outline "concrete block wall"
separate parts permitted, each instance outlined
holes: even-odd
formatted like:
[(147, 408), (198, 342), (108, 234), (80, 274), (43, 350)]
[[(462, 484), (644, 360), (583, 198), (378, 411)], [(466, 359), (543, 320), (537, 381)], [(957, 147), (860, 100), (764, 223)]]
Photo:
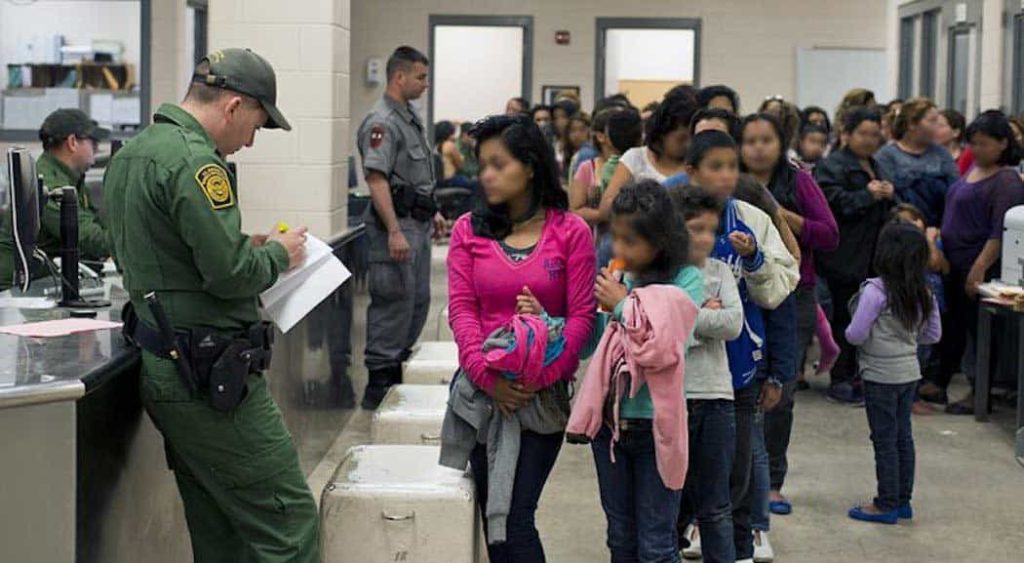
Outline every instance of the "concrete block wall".
[[(594, 98), (595, 17), (638, 17), (701, 18), (702, 24), (700, 81), (704, 84), (727, 83), (739, 90), (744, 111), (754, 111), (766, 96), (779, 94), (792, 99), (796, 93), (797, 49), (819, 47), (886, 48), (889, 34), (889, 0), (848, 1), (844, 0), (779, 0), (768, 2), (745, 0), (646, 0), (640, 3), (609, 0), (352, 0), (352, 114), (358, 123), (381, 94), (382, 86), (368, 86), (364, 78), (366, 61), (372, 57), (386, 58), (397, 45), (408, 44), (428, 52), (428, 15), (530, 15), (534, 16), (533, 87), (530, 99), (539, 100), (542, 84), (571, 84), (580, 86), (584, 108), (592, 106)], [(571, 45), (555, 45), (555, 30), (571, 31)]]
[(347, 158), (349, 154), (350, 11), (349, 0), (218, 0), (210, 3), (209, 22), (210, 49), (233, 47), (249, 47), (264, 57), (274, 66), (277, 76), (278, 106), (294, 127), (290, 132), (264, 130), (257, 133), (254, 146), (241, 151), (231, 158), (239, 165), (239, 199), (245, 232), (265, 232), (281, 220), (295, 227), (305, 225), (318, 237), (327, 238), (347, 229)]

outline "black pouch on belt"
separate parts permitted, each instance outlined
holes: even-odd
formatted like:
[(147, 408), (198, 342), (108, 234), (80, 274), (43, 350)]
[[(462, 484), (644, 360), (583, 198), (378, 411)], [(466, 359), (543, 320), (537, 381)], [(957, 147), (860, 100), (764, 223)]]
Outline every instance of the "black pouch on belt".
[(212, 366), (209, 373), (209, 403), (212, 408), (225, 412), (229, 412), (235, 409), (244, 399), (247, 393), (247, 377), (252, 370), (251, 353), (252, 344), (249, 340), (239, 339), (231, 342)]

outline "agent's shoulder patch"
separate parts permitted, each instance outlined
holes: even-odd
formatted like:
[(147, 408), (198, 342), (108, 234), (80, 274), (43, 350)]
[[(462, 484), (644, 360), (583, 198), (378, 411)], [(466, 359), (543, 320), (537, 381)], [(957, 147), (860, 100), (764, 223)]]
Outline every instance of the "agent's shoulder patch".
[(228, 174), (222, 167), (216, 164), (207, 164), (198, 169), (195, 175), (196, 180), (210, 204), (212, 209), (217, 210), (229, 208), (235, 205), (235, 201)]
[(385, 139), (386, 127), (382, 124), (378, 123), (378, 124), (373, 125), (370, 131), (370, 147), (374, 149), (379, 148)]

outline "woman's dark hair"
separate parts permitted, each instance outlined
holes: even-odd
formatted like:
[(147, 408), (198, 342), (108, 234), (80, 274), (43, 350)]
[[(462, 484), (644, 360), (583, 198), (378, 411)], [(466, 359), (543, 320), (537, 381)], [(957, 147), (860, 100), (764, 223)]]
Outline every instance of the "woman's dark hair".
[(536, 113), (543, 111), (550, 113), (552, 113), (552, 108), (549, 106), (541, 104), (537, 104), (530, 111), (531, 118), (535, 117)]
[(524, 112), (529, 111), (530, 105), (529, 101), (522, 97), (514, 97), (507, 100), (510, 102), (515, 102), (521, 107), (522, 107)]
[(732, 105), (734, 112), (738, 112), (740, 107), (740, 103), (739, 97), (735, 90), (725, 85), (712, 85), (700, 89), (697, 93), (697, 101), (700, 108), (707, 108), (709, 103), (716, 97), (727, 97)]
[(1006, 141), (1007, 145), (996, 164), (1003, 166), (1015, 166), (1022, 160), (1022, 149), (1017, 142), (1009, 121), (1005, 114), (997, 110), (988, 110), (979, 115), (967, 128), (965, 137), (968, 142), (977, 134), (983, 134), (999, 141)]
[(845, 110), (843, 116), (843, 132), (849, 134), (853, 132), (859, 125), (865, 121), (871, 121), (881, 125), (881, 116), (878, 110), (864, 106), (858, 106)]
[(695, 134), (696, 127), (699, 122), (705, 120), (720, 120), (725, 122), (730, 135), (736, 138), (739, 131), (740, 120), (735, 113), (719, 108), (713, 108), (703, 107), (696, 112), (691, 119), (690, 128), (691, 135)]
[(689, 264), (689, 236), (680, 216), (677, 212), (667, 190), (655, 180), (642, 180), (638, 182), (631, 182), (623, 186), (614, 200), (612, 208), (613, 217), (627, 218), (633, 230), (654, 247), (657, 253), (655, 258), (644, 272), (634, 272), (637, 286), (672, 282), (680, 269)]
[(801, 140), (807, 136), (813, 134), (822, 134), (828, 136), (828, 131), (823, 127), (814, 123), (808, 122), (801, 127), (799, 138)]
[(874, 259), (874, 267), (884, 283), (889, 308), (894, 316), (906, 330), (916, 333), (923, 320), (928, 318), (932, 311), (933, 299), (925, 274), (929, 256), (929, 248), (924, 234), (915, 226), (903, 223), (890, 223), (884, 227), (880, 233)]
[(807, 136), (813, 134), (821, 134), (826, 136), (826, 146), (828, 142), (828, 132), (825, 128), (813, 123), (807, 122), (801, 128), (796, 148), (797, 153), (800, 158), (804, 158), (805, 156), (799, 143)]
[(506, 205), (490, 206), (483, 200), (472, 213), (472, 224), (476, 235), (494, 239), (504, 239), (511, 231), (513, 224), (531, 218), (539, 207), (568, 210), (568, 199), (566, 191), (562, 189), (553, 152), (542, 131), (532, 120), (525, 116), (492, 115), (478, 122), (470, 133), (477, 142), (475, 152), (478, 159), (481, 145), (487, 140), (498, 138), (515, 159), (532, 169), (533, 175), (530, 187), (531, 193), (531, 205), (525, 217), (510, 217)]
[(696, 109), (695, 99), (684, 94), (680, 94), (672, 97), (667, 96), (655, 111), (646, 124), (646, 136), (645, 143), (648, 148), (658, 156), (662, 156), (663, 148), (662, 144), (664, 137), (673, 131), (680, 128), (688, 128)]
[(738, 148), (735, 139), (731, 136), (723, 132), (716, 130), (709, 130), (700, 133), (694, 136), (691, 141), (690, 148), (687, 158), (687, 164), (694, 167), (698, 167), (705, 157), (712, 149), (721, 148), (731, 149), (738, 154)]
[(435, 149), (439, 150), (442, 148), (442, 144), (455, 134), (456, 128), (454, 124), (450, 121), (444, 120), (435, 124), (434, 129), (434, 143)]
[(570, 134), (572, 127), (574, 123), (582, 123), (589, 131), (591, 127), (591, 119), (586, 113), (578, 113), (570, 116), (567, 124), (562, 133), (561, 144), (561, 148), (564, 165), (567, 169), (572, 158), (581, 147), (582, 145), (578, 146), (574, 146), (570, 144), (571, 139)]
[[(896, 100), (892, 101), (889, 105), (892, 132), (894, 139), (901, 140), (907, 134), (911, 125), (915, 125), (921, 122), (929, 111), (936, 108), (935, 103), (928, 98), (918, 97), (903, 102)], [(898, 109), (891, 111), (898, 106)]]
[(811, 123), (809, 117), (814, 114), (821, 114), (825, 120), (825, 126), (824, 126), (826, 134), (831, 134), (832, 125), (827, 111), (818, 106), (807, 106), (800, 112), (801, 122), (802, 126)]
[(687, 100), (693, 105), (697, 106), (697, 99), (698, 91), (694, 86), (687, 84), (678, 84), (669, 90), (663, 97), (662, 104), (671, 100)]
[[(743, 119), (740, 128), (740, 142), (742, 143), (743, 135), (748, 126), (757, 122), (765, 122), (769, 124), (780, 144), (779, 155), (774, 167), (770, 181), (767, 187), (775, 199), (786, 209), (796, 212), (800, 212), (796, 194), (796, 182), (797, 170), (788, 162), (787, 153), (786, 136), (782, 125), (774, 115), (766, 113), (751, 114)], [(740, 171), (745, 172), (750, 172), (741, 157), (740, 162)]]
[(705, 189), (695, 186), (678, 186), (668, 190), (676, 210), (685, 222), (706, 213), (721, 214), (723, 207), (723, 203)]
[(899, 215), (902, 213), (910, 214), (915, 220), (920, 220), (923, 224), (927, 224), (927, 220), (921, 210), (912, 204), (906, 203), (901, 203), (894, 207), (891, 212), (891, 222), (901, 222)]
[(940, 112), (952, 129), (959, 132), (956, 141), (961, 144), (965, 141), (966, 135), (966, 121), (964, 115), (958, 111), (953, 109), (945, 109)]
[(621, 153), (635, 147), (642, 146), (643, 122), (639, 112), (634, 109), (627, 109), (621, 111), (613, 112), (608, 118), (606, 129), (609, 140), (613, 147)]
[[(615, 113), (623, 111), (622, 107), (614, 106), (610, 106), (596, 113), (591, 122), (591, 130), (594, 134), (593, 141), (594, 147), (599, 151), (603, 150), (599, 140), (596, 135), (598, 133), (606, 133), (610, 117)], [(614, 144), (609, 142), (614, 149)]]
[(593, 110), (595, 117), (598, 113), (607, 109), (617, 108), (620, 109), (627, 109), (633, 107), (630, 101), (626, 95), (621, 93), (618, 93), (602, 98), (595, 103)]
[(652, 112), (656, 111), (660, 104), (660, 103), (656, 101), (652, 101), (643, 107), (643, 112)]

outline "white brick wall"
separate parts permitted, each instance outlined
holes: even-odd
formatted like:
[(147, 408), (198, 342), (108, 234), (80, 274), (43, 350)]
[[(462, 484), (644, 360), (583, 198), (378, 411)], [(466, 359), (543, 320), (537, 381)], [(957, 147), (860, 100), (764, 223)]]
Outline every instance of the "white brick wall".
[(239, 198), (243, 219), (243, 230), (260, 233), (282, 220), (294, 226), (307, 225), (313, 234), (325, 238), (346, 230), (349, 129), (350, 8), (348, 0), (217, 0), (210, 3), (210, 48), (249, 47), (263, 56), (275, 67), (278, 83), (278, 106), (294, 127), (290, 132), (260, 131), (253, 147), (243, 150), (235, 156), (239, 171)]

